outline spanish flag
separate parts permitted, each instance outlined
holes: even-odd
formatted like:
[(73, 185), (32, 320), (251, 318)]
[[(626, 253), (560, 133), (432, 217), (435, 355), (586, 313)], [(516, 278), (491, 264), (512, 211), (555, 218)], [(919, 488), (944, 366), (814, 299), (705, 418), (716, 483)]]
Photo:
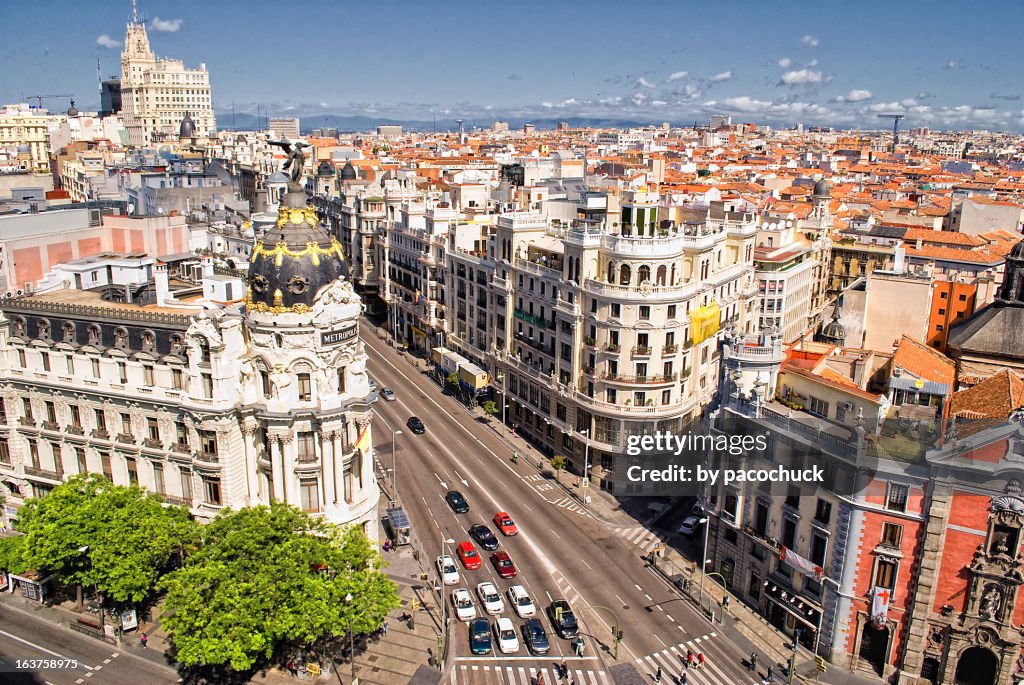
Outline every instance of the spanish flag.
[(372, 446), (370, 434), (370, 425), (368, 422), (359, 437), (356, 444), (356, 449), (360, 450), (364, 455), (369, 453)]

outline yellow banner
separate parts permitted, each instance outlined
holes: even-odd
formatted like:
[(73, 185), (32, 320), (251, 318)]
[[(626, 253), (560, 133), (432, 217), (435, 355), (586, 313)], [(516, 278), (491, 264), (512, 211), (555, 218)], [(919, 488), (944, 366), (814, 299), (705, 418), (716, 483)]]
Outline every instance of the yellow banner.
[(698, 344), (714, 336), (719, 331), (721, 314), (718, 302), (712, 301), (709, 305), (697, 308), (693, 313), (691, 317), (691, 338), (694, 344)]

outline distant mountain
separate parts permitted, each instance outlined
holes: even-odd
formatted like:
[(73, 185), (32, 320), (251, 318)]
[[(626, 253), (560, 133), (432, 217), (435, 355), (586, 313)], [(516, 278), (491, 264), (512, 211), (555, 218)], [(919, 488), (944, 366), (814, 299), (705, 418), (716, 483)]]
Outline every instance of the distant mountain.
[[(377, 118), (365, 116), (328, 115), (299, 116), (303, 135), (308, 134), (318, 128), (336, 128), (343, 133), (374, 132), (379, 125), (398, 125), (409, 131), (425, 132), (438, 131), (458, 131), (458, 122), (454, 119), (446, 118), (433, 121), (394, 119), (385, 117)], [(630, 128), (661, 124), (661, 122), (606, 118), (551, 118), (545, 119), (503, 118), (497, 116), (489, 120), (464, 120), (466, 131), (471, 131), (474, 126), (486, 129), (496, 120), (507, 121), (511, 129), (521, 129), (524, 124), (531, 123), (541, 130), (553, 130), (561, 121), (567, 121), (572, 127), (589, 128)], [(264, 128), (266, 119), (262, 116), (258, 122), (256, 115), (220, 111), (216, 113), (219, 128), (223, 130), (254, 130)], [(693, 122), (682, 122), (677, 125), (690, 126)]]

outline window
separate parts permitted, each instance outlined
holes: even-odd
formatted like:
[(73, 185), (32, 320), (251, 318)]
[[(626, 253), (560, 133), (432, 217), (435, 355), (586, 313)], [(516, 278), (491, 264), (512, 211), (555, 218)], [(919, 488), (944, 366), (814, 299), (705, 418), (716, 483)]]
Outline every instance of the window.
[(125, 362), (117, 362), (117, 366), (119, 382), (123, 384), (127, 382), (127, 371)]
[(137, 462), (135, 458), (127, 457), (126, 462), (127, 469), (130, 485), (137, 485), (138, 481)]
[(755, 533), (762, 537), (768, 537), (769, 508), (763, 502), (759, 501), (756, 504), (754, 521), (752, 526)]
[(184, 388), (183, 381), (183, 373), (181, 369), (175, 368), (171, 371), (172, 375), (172, 388), (176, 390), (180, 390)]
[(107, 427), (105, 415), (104, 411), (100, 409), (95, 409), (94, 414), (97, 430), (102, 431), (106, 431)]
[(808, 400), (807, 409), (808, 412), (825, 418), (829, 418), (829, 403), (818, 398), (810, 396)]
[(321, 510), (320, 506), (317, 480), (300, 480), (300, 500), (302, 510), (306, 512), (318, 512)]
[(886, 522), (883, 524), (881, 544), (891, 547), (899, 548), (901, 543), (903, 526), (892, 523)]
[(312, 392), (311, 391), (311, 379), (309, 373), (297, 373), (299, 400), (305, 402), (311, 401)]
[(310, 461), (315, 460), (315, 455), (314, 432), (301, 432), (298, 434), (297, 447), (298, 460), (303, 461)]
[(827, 547), (827, 538), (823, 535), (819, 533), (813, 533), (811, 541), (810, 560), (815, 564), (824, 567)]
[(147, 417), (147, 430), (149, 439), (159, 441), (160, 437), (158, 422), (155, 417)]
[(611, 310), (611, 317), (616, 319), (621, 316), (621, 305), (618, 303), (612, 303), (610, 308)]
[(942, 332), (944, 329), (944, 325), (940, 324), (937, 324), (935, 328), (936, 332)]
[(759, 600), (761, 589), (761, 578), (757, 575), (751, 572), (750, 577), (750, 581), (748, 587), (748, 594), (755, 602)]
[(644, 320), (649, 320), (650, 318), (651, 309), (649, 305), (641, 305), (639, 308), (639, 319)]
[(889, 483), (885, 507), (890, 510), (897, 511), (905, 511), (908, 497), (909, 489), (907, 485), (893, 483)]
[(667, 310), (667, 316), (670, 320), (676, 317), (677, 305), (673, 304), (674, 305), (668, 305)]
[(38, 443), (34, 440), (28, 440), (29, 454), (30, 463), (32, 467), (38, 469), (40, 468)]
[(941, 292), (940, 295), (940, 299), (947, 299), (947, 293), (945, 292)]
[(205, 430), (200, 430), (201, 447), (201, 451), (206, 454), (216, 456), (217, 454), (217, 443), (215, 431)]
[(797, 525), (796, 521), (787, 517), (783, 521), (783, 525), (782, 544), (787, 548), (792, 549), (796, 540), (796, 535)]
[(957, 297), (960, 302), (964, 302), (967, 301), (967, 297), (965, 294), (961, 294)]
[(874, 586), (884, 588), (890, 590), (894, 590), (898, 567), (898, 562), (885, 559), (879, 559), (876, 564)]
[(107, 479), (112, 482), (113, 478), (111, 458), (109, 453), (105, 452), (101, 454), (101, 464), (103, 476)]
[(213, 397), (213, 386), (212, 375), (208, 373), (202, 373), (201, 378), (203, 390), (203, 397), (209, 399)]
[(154, 491), (159, 494), (165, 494), (164, 468), (162, 463), (156, 462), (152, 464), (154, 480)]
[(943, 316), (941, 315), (945, 315), (946, 311), (944, 308), (939, 308), (938, 311), (938, 315)]
[(731, 522), (736, 522), (738, 503), (738, 496), (734, 493), (730, 492), (725, 495), (723, 505), (721, 512), (723, 518)]
[(149, 386), (153, 386), (155, 373), (154, 372), (154, 366), (148, 364), (143, 366), (144, 376), (144, 385)]
[(70, 413), (71, 425), (74, 427), (81, 428), (81, 419), (80, 410), (77, 405), (70, 405), (69, 409)]
[(46, 401), (45, 404), (46, 417), (46, 421), (52, 424), (55, 424), (57, 419), (55, 405), (53, 401)]
[(17, 351), (18, 357), (18, 363), (21, 368), (26, 368), (26, 355), (24, 349), (19, 348)]
[(823, 525), (828, 525), (830, 521), (832, 507), (832, 503), (818, 497), (814, 519), (817, 522)]
[(100, 362), (99, 358), (94, 357), (90, 359), (92, 377), (98, 379), (101, 377), (100, 368)]
[(219, 478), (207, 477), (203, 477), (203, 486), (204, 502), (208, 504), (221, 505), (221, 484)]
[(0, 463), (10, 465), (12, 462), (8, 440), (5, 437), (0, 440)]
[(75, 373), (74, 359), (72, 355), (66, 355), (66, 362), (67, 374), (73, 376)]
[(50, 356), (48, 352), (44, 351), (40, 353), (41, 358), (41, 362), (43, 370), (47, 372), (51, 371)]
[(78, 474), (84, 474), (88, 472), (87, 461), (85, 450), (82, 448), (75, 448), (75, 452)]
[(176, 441), (178, 445), (188, 446), (190, 441), (187, 428), (185, 422), (178, 420), (180, 421), (175, 421)]
[(127, 435), (131, 435), (132, 430), (131, 418), (129, 413), (120, 413), (121, 423), (121, 432)]
[(34, 415), (31, 400), (28, 398), (23, 398), (23, 402), (24, 414), (25, 418), (29, 419), (34, 421)]
[(667, 405), (671, 403), (671, 390), (664, 390), (662, 393), (661, 402), (663, 405)]
[(193, 498), (192, 473), (190, 469), (184, 468), (179, 468), (182, 498), (190, 502)]

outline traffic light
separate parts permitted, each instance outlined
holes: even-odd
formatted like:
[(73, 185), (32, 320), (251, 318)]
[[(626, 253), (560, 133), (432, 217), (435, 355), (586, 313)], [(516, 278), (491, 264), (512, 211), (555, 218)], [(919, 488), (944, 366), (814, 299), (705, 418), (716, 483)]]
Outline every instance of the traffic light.
[(817, 668), (819, 672), (824, 673), (827, 671), (827, 664), (822, 656), (816, 656), (816, 662)]
[(621, 642), (623, 639), (623, 632), (621, 629), (617, 631), (616, 636), (616, 640)]

